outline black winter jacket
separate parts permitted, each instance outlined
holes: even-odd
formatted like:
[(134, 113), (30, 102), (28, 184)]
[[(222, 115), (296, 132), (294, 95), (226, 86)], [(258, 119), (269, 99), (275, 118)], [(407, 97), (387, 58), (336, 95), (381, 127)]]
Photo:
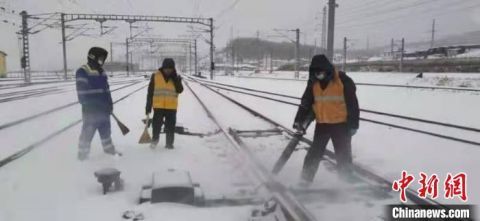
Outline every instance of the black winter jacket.
[[(339, 71), (339, 75), (342, 82), (344, 86), (344, 94), (347, 111), (347, 124), (349, 128), (355, 129), (359, 129), (359, 106), (356, 94), (356, 88), (355, 84), (351, 78), (347, 76), (345, 72)], [(314, 102), (313, 89), (312, 89), (314, 81), (316, 81), (312, 76), (308, 81), (307, 86), (303, 95), (295, 118), (295, 122), (303, 122), (308, 114), (312, 111), (313, 107), (312, 106)]]

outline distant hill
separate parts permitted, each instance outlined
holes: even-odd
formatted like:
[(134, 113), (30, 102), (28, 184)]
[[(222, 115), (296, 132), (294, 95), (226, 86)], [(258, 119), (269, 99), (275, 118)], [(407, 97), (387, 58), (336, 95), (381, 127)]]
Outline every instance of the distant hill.
[[(238, 60), (247, 59), (252, 60), (256, 59), (260, 59), (271, 54), (273, 59), (290, 60), (295, 59), (294, 48), (295, 50), (295, 44), (292, 42), (277, 42), (269, 41), (261, 39), (253, 38), (237, 38), (227, 43), (227, 46), (221, 52), (227, 53), (231, 53), (232, 45)], [(315, 47), (311, 45), (301, 45), (300, 50), (300, 58), (309, 58), (313, 55), (315, 51)], [(317, 48), (317, 53), (322, 51), (318, 46)]]
[[(233, 45), (238, 61), (245, 59), (249, 60), (260, 59), (272, 53), (273, 59), (290, 60), (294, 60), (294, 52), (295, 44), (292, 42), (276, 42), (253, 38), (236, 38), (228, 43), (226, 47), (221, 52), (230, 53), (231, 48)], [(455, 45), (459, 45), (480, 44), (480, 31), (474, 31), (461, 34), (446, 36), (435, 41), (435, 47)], [(382, 54), (385, 51), (390, 49), (390, 45), (386, 45), (379, 47), (375, 47), (368, 50), (364, 49), (355, 50), (351, 50), (348, 52), (349, 56), (354, 58), (359, 57), (369, 57)], [(430, 41), (409, 42), (406, 38), (406, 48), (417, 50), (422, 50), (430, 48)], [(309, 60), (314, 54), (315, 46), (311, 45), (301, 45), (300, 50), (300, 58)], [(317, 46), (316, 51), (318, 53), (324, 53), (324, 50)], [(342, 53), (342, 49), (336, 49), (334, 53)]]
[[(449, 46), (460, 45), (465, 45), (480, 44), (480, 31), (474, 31), (472, 32), (468, 32), (460, 34), (447, 36), (436, 40), (433, 47)], [(349, 54), (355, 57), (361, 56), (365, 56), (380, 55), (385, 51), (390, 50), (390, 45), (384, 45), (386, 46), (372, 48), (369, 50), (352, 50)], [(406, 38), (406, 48), (413, 50), (424, 50), (430, 48), (430, 41), (426, 41), (410, 42)]]

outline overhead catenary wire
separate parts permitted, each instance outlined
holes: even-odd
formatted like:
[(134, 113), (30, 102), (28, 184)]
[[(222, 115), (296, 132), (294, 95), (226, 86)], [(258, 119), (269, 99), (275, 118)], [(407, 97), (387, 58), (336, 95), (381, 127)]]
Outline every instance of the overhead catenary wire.
[[(406, 20), (417, 19), (420, 17), (431, 16), (433, 11), (434, 14), (443, 14), (465, 9), (472, 9), (480, 6), (477, 1), (477, 4), (462, 6), (463, 7), (453, 8), (449, 6), (459, 6), (459, 3), (454, 3), (448, 2), (452, 4), (444, 5), (437, 5), (437, 7), (446, 8), (448, 9), (444, 10), (435, 10), (436, 7), (430, 8), (423, 8), (425, 9), (414, 13), (410, 12), (409, 11), (408, 16), (405, 14), (400, 14), (400, 15), (393, 13), (388, 13), (388, 15), (392, 15), (394, 16), (385, 17), (370, 21), (364, 22), (358, 19), (355, 19), (355, 22), (359, 22), (349, 25), (339, 25), (335, 28), (342, 29), (360, 28), (363, 27), (368, 26), (385, 23), (390, 23), (399, 19)], [(472, 3), (467, 1), (462, 1), (462, 3)]]

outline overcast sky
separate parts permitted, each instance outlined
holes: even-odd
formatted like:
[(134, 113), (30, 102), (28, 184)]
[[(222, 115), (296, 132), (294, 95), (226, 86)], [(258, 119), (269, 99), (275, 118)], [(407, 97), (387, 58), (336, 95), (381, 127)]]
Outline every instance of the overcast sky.
[[(215, 41), (217, 48), (223, 48), (230, 37), (255, 37), (258, 30), (261, 38), (279, 41), (289, 41), (273, 31), (274, 28), (283, 29), (300, 28), (302, 32), (301, 43), (314, 44), (315, 38), (319, 44), (323, 8), (326, 4), (327, 0), (162, 0), (0, 0), (0, 5), (10, 11), (17, 13), (22, 10), (26, 10), (31, 14), (56, 12), (77, 13), (94, 13), (156, 15), (198, 17), (214, 17), (216, 26)], [(336, 20), (335, 45), (341, 47), (343, 36), (351, 39), (350, 46), (354, 48), (366, 48), (368, 39), (370, 47), (388, 45), (391, 39), (405, 37), (407, 42), (430, 40), (432, 21), (436, 19), (437, 38), (453, 34), (480, 30), (480, 0), (337, 0), (338, 5)], [(119, 27), (111, 34), (99, 37), (99, 23), (89, 23), (88, 27), (97, 28), (86, 33), (95, 37), (80, 37), (68, 42), (68, 61), (70, 67), (75, 67), (85, 62), (86, 52), (93, 45), (109, 48), (110, 42), (124, 42), (128, 34), (128, 24), (123, 22), (108, 22), (104, 25)], [(62, 65), (62, 55), (59, 30), (46, 30), (38, 34), (31, 36), (33, 69), (60, 69)], [(0, 23), (1, 34), (0, 49), (9, 55), (8, 62), (9, 69), (18, 69), (18, 41), (15, 33), (18, 28), (8, 24)], [(150, 34), (165, 37), (176, 37), (188, 34), (188, 25), (180, 24), (148, 23), (151, 28)], [(122, 46), (115, 46), (114, 51), (115, 60), (124, 59)], [(6, 13), (1, 13), (2, 20), (19, 21), (17, 16)], [(200, 45), (200, 54), (205, 55), (209, 52), (207, 46), (203, 41)], [(80, 21), (71, 24), (80, 25), (86, 23)], [(293, 39), (294, 33), (285, 32)], [(139, 27), (147, 24), (138, 23)]]

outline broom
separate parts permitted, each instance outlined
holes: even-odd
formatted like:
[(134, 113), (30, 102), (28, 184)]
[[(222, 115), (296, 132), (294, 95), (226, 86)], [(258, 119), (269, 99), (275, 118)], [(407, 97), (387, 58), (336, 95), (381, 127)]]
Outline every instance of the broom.
[[(151, 137), (148, 132), (148, 128), (149, 124), (146, 124), (144, 131), (141, 136), (139, 142), (139, 144), (142, 144), (151, 143), (152, 140)], [(146, 116), (147, 121), (147, 123), (149, 119), (149, 115)]]
[(121, 131), (123, 135), (124, 135), (128, 134), (130, 130), (129, 129), (129, 128), (124, 125), (116, 116), (116, 115), (112, 113), (112, 115)]

